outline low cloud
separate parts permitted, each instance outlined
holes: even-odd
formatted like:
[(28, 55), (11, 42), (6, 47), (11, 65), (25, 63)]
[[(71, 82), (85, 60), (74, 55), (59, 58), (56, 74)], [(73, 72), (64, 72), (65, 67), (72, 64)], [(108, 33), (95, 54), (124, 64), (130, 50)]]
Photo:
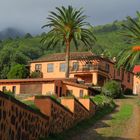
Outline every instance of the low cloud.
[(48, 15), (49, 11), (55, 10), (55, 7), (65, 5), (63, 6), (71, 5), (77, 8), (83, 7), (85, 11), (85, 13), (88, 17), (88, 20), (91, 24), (96, 25), (103, 24), (114, 21), (115, 20), (123, 19), (127, 16), (129, 15), (131, 16), (135, 16), (136, 11), (140, 9), (140, 4), (139, 0), (88, 0), (0, 0), (0, 30), (3, 30), (4, 28), (11, 27), (16, 27), (21, 29), (25, 31), (25, 32), (29, 32), (34, 34), (45, 31), (41, 29), (41, 26), (45, 24), (46, 22), (46, 18)]

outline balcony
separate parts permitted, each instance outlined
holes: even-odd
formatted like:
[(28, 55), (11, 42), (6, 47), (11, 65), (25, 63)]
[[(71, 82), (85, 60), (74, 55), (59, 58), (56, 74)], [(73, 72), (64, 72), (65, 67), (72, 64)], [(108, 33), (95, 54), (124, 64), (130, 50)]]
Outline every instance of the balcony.
[(80, 72), (87, 72), (98, 71), (102, 71), (107, 73), (110, 71), (104, 67), (106, 66), (96, 65), (89, 64), (91, 65), (86, 64), (88, 65), (84, 65), (77, 67), (79, 66), (75, 67), (70, 67), (70, 73), (74, 73), (77, 72), (75, 73)]

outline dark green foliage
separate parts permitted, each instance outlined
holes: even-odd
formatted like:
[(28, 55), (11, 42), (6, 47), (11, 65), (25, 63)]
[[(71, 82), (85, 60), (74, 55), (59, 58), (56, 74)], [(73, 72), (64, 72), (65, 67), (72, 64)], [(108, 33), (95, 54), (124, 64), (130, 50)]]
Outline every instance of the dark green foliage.
[[(46, 33), (44, 33), (40, 36), (38, 36), (25, 39), (23, 36), (23, 38), (9, 39), (4, 40), (0, 42), (0, 79), (7, 78), (7, 74), (13, 65), (18, 64), (23, 64), (27, 65), (29, 61), (44, 56), (48, 54), (56, 53), (65, 52), (65, 45), (63, 45), (59, 42), (54, 49), (53, 47), (48, 48), (48, 46), (40, 43), (42, 37), (46, 36)], [(129, 24), (128, 20), (123, 20), (125, 21), (115, 21), (112, 23), (101, 26), (97, 26), (93, 28), (91, 28), (91, 31), (95, 32), (95, 37), (96, 35), (97, 40), (96, 44), (94, 46), (92, 51), (96, 54), (100, 55), (102, 52), (106, 56), (110, 58), (117, 56), (120, 51), (129, 47), (131, 47), (129, 43), (129, 40), (124, 37), (119, 33), (125, 30), (124, 29), (121, 25), (124, 24)], [(80, 46), (78, 50), (79, 52), (84, 51), (88, 51), (88, 48), (84, 47), (84, 43), (78, 42), (79, 47)], [(73, 51), (77, 51), (74, 45), (74, 42), (71, 42), (71, 47), (70, 51), (73, 52)], [(114, 30), (112, 27), (114, 23), (116, 27), (118, 28)], [(49, 40), (48, 38), (48, 42), (46, 39), (46, 44), (48, 44)], [(140, 64), (140, 61), (137, 61), (137, 64)], [(103, 30), (106, 28), (108, 30)]]
[(18, 64), (14, 65), (13, 67), (11, 67), (10, 71), (9, 71), (7, 76), (9, 80), (10, 79), (14, 79), (27, 78), (29, 74), (29, 72), (24, 65)]
[(108, 106), (113, 107), (115, 104), (112, 98), (109, 97), (104, 95), (97, 95), (94, 97), (90, 99), (94, 100), (92, 101), (96, 103), (98, 109), (100, 109), (104, 107), (104, 106)]
[(35, 38), (28, 39), (18, 38), (20, 39), (7, 40), (9, 39), (2, 41), (4, 42), (0, 43), (0, 79), (4, 79), (7, 78), (7, 75), (12, 66), (16, 64), (23, 64), (27, 65), (29, 60), (36, 59), (43, 55), (45, 53), (43, 49), (43, 47), (40, 43), (41, 37), (33, 37)]
[(113, 98), (120, 98), (122, 94), (121, 87), (120, 83), (119, 83), (116, 81), (112, 81), (114, 80), (106, 82), (102, 88), (102, 94), (104, 94), (106, 96)]
[(27, 33), (27, 35), (26, 33), (24, 37), (25, 39), (32, 38), (32, 35), (30, 33)]
[(132, 95), (133, 94), (133, 90), (128, 88), (126, 88), (124, 92), (124, 95)]
[(10, 96), (15, 97), (15, 94), (10, 90), (5, 90), (4, 93)]
[(35, 71), (30, 74), (30, 78), (42, 78), (43, 77), (43, 73), (39, 71)]

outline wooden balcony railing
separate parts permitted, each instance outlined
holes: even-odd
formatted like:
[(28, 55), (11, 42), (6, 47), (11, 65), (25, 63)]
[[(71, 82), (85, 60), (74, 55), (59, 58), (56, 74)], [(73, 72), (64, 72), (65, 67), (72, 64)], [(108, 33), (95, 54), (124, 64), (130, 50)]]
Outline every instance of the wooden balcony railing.
[(100, 71), (109, 72), (104, 66), (98, 65), (82, 65), (84, 66), (76, 67), (70, 67), (70, 72), (74, 72), (72, 73), (77, 72), (85, 72), (96, 71), (96, 70)]

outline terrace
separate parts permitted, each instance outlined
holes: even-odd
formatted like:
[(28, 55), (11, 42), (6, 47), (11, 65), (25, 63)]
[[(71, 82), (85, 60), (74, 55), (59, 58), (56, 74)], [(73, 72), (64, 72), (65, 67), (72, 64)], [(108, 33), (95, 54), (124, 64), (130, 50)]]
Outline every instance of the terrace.
[(100, 71), (107, 73), (109, 72), (109, 71), (108, 67), (103, 66), (98, 64), (97, 65), (91, 64), (88, 64), (80, 66), (77, 65), (76, 67), (76, 65), (72, 67), (70, 67), (70, 73), (77, 73), (80, 72), (78, 73), (83, 72), (87, 72)]

